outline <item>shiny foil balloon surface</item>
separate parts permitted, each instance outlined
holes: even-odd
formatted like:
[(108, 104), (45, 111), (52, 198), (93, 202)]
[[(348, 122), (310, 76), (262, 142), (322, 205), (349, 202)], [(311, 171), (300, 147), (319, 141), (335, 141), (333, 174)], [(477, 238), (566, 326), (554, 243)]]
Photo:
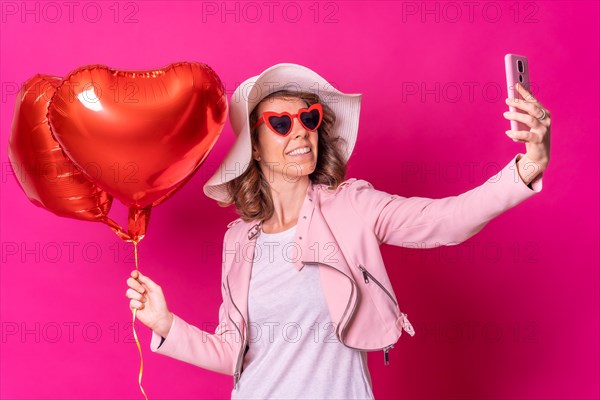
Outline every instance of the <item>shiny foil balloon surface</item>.
[(52, 136), (47, 119), (48, 106), (62, 78), (39, 74), (25, 82), (17, 96), (8, 149), (8, 156), (16, 178), (27, 197), (35, 204), (59, 216), (89, 221), (103, 222), (110, 226), (120, 237), (127, 238), (126, 233), (113, 221), (107, 217), (112, 201), (111, 196), (88, 180), (63, 152), (59, 144)]
[(120, 71), (101, 65), (92, 65), (79, 68), (70, 73), (57, 88), (49, 108), (48, 118), (53, 134), (67, 155), (91, 181), (130, 208), (129, 231), (132, 236), (143, 236), (151, 208), (161, 203), (175, 193), (198, 169), (216, 142), (225, 124), (228, 106), (225, 91), (220, 79), (210, 67), (202, 63), (183, 62), (170, 65), (162, 69), (146, 71)]
[(227, 103), (223, 86), (215, 73), (207, 65), (196, 63), (177, 63), (160, 70), (146, 71), (118, 71), (98, 64), (77, 69), (67, 76), (58, 88), (49, 110), (49, 119), (54, 135), (70, 159), (83, 170), (87, 177), (125, 204), (141, 208), (158, 205), (172, 192), (202, 163), (216, 141), (224, 125), (227, 114)]

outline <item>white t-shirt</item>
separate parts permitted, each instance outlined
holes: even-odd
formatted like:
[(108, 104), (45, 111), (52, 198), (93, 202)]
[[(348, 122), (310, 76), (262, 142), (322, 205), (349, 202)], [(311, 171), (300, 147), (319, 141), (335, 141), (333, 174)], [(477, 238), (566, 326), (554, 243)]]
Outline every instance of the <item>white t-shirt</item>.
[(366, 353), (344, 346), (335, 335), (335, 327), (330, 318), (320, 283), (319, 267), (315, 264), (307, 264), (298, 272), (291, 263), (298, 255), (299, 246), (292, 243), (296, 230), (295, 226), (283, 232), (271, 234), (261, 232), (257, 239), (252, 268), (248, 302), (249, 325), (248, 338), (249, 349), (244, 358), (244, 366), (237, 389), (232, 389), (231, 399), (373, 399), (370, 374), (368, 370)]

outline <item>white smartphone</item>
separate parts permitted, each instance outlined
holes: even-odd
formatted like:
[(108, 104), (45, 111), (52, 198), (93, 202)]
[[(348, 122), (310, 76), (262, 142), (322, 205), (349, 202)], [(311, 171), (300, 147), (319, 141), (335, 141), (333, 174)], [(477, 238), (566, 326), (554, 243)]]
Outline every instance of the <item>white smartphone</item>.
[[(530, 79), (528, 61), (527, 57), (521, 55), (511, 54), (506, 54), (504, 58), (507, 84), (507, 97), (512, 99), (523, 100), (523, 98), (518, 90), (514, 85), (518, 82), (531, 93), (530, 84)], [(531, 129), (527, 125), (518, 121), (510, 120), (511, 130), (521, 130), (528, 131)], [(525, 114), (527, 113), (510, 105), (508, 110)]]

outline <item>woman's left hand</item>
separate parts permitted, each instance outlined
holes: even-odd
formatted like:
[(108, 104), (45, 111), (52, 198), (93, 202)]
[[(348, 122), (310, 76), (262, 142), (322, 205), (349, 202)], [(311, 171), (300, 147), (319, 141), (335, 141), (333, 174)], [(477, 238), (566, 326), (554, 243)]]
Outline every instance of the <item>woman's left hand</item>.
[[(507, 135), (517, 142), (524, 142), (526, 147), (526, 152), (525, 157), (530, 161), (535, 163), (539, 169), (536, 174), (537, 175), (545, 170), (549, 162), (550, 152), (551, 114), (549, 110), (543, 107), (541, 103), (536, 99), (521, 85), (517, 83), (516, 86), (523, 99), (506, 99), (507, 104), (526, 112), (527, 114), (509, 111), (504, 113), (505, 118), (521, 122), (532, 128), (528, 131), (516, 131), (510, 130), (506, 131)], [(543, 116), (543, 110), (545, 110), (545, 117), (540, 120), (537, 118)]]

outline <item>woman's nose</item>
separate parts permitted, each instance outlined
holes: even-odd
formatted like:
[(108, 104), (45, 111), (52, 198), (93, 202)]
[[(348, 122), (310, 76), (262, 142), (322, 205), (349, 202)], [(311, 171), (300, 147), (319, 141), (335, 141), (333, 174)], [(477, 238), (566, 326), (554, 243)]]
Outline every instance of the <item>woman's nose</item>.
[(296, 117), (293, 122), (294, 122), (292, 129), (293, 129), (292, 133), (294, 137), (303, 136), (301, 135), (305, 136), (309, 133), (308, 132), (300, 122), (298, 118), (299, 117)]

